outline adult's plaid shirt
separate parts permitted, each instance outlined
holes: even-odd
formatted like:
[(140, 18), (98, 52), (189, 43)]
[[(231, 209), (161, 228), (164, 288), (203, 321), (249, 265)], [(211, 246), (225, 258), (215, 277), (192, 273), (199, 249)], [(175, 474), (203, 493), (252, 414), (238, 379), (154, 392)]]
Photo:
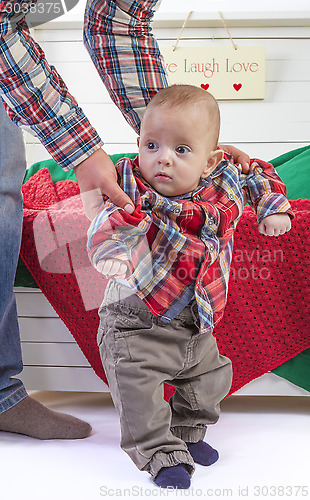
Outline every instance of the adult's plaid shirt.
[[(23, 12), (38, 0), (0, 0), (0, 93), (10, 117), (16, 124), (36, 135), (57, 163), (67, 170), (77, 165), (103, 145), (102, 141), (54, 67), (50, 66), (43, 51), (31, 36), (24, 18)], [(168, 85), (166, 73), (156, 40), (152, 37), (150, 25), (155, 9), (159, 6), (161, 0), (88, 0), (85, 16), (84, 41), (103, 81), (116, 105), (120, 108), (130, 125), (138, 132), (142, 114), (151, 97), (160, 89)]]
[(131, 216), (107, 199), (89, 228), (88, 237), (88, 250), (91, 261), (95, 267), (101, 259), (114, 258), (122, 260), (128, 267), (127, 279), (130, 286), (145, 303), (153, 314), (168, 322), (173, 319), (195, 296), (201, 323), (200, 327), (201, 333), (212, 329), (223, 314), (226, 301), (230, 267), (232, 256), (234, 230), (242, 214), (244, 201), (242, 192), (245, 191), (249, 202), (257, 214), (258, 222), (268, 215), (281, 212), (293, 215), (290, 205), (285, 196), (286, 188), (271, 165), (256, 159), (253, 163), (253, 171), (248, 175), (242, 174), (241, 169), (225, 160), (220, 163), (211, 176), (203, 180), (193, 193), (173, 198), (167, 198), (157, 192), (141, 178), (138, 167), (138, 157), (133, 162), (128, 159), (121, 159), (116, 166), (121, 186), (134, 202), (136, 209)]

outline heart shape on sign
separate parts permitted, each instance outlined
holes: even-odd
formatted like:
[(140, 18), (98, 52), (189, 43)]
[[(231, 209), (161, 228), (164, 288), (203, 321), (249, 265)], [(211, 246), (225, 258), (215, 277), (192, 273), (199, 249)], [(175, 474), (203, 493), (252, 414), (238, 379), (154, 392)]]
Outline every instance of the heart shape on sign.
[(238, 84), (233, 84), (233, 88), (237, 91), (238, 91), (242, 88), (242, 84), (240, 83)]
[(209, 86), (209, 84), (201, 84), (201, 88), (205, 90), (208, 90)]

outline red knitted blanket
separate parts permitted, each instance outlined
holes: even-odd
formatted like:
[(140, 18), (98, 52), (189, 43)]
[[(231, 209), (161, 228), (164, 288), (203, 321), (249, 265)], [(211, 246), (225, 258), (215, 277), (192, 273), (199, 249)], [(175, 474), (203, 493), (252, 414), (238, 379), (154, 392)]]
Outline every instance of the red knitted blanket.
[[(286, 361), (310, 346), (310, 331), (309, 327), (310, 303), (309, 271), (310, 267), (310, 200), (290, 201), (295, 214), (292, 230), (285, 235), (275, 238), (263, 236), (257, 230), (256, 214), (246, 206), (236, 232), (228, 299), (224, 315), (215, 332), (220, 352), (232, 359), (234, 375), (231, 394), (247, 383)], [(23, 185), (24, 205), (24, 222), (21, 257), (44, 294), (70, 331), (97, 375), (106, 382), (96, 341), (98, 322), (97, 310), (102, 300), (106, 279), (94, 270), (89, 262), (86, 250), (86, 232), (90, 222), (84, 215), (77, 182), (61, 181), (53, 184), (48, 169), (43, 168)], [(166, 386), (166, 399), (172, 394), (175, 389)]]

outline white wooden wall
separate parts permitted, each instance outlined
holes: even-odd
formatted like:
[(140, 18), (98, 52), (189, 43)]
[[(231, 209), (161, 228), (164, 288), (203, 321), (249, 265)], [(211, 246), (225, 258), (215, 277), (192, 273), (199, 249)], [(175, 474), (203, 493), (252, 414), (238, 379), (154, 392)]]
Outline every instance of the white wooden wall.
[[(310, 136), (310, 27), (276, 26), (230, 27), (231, 36), (238, 45), (264, 45), (266, 50), (266, 98), (262, 101), (221, 101), (222, 128), (220, 142), (233, 144), (243, 149), (253, 157), (259, 157), (268, 160), (285, 152), (308, 144)], [(55, 65), (88, 117), (99, 133), (105, 143), (105, 148), (108, 153), (118, 153), (136, 151), (136, 135), (127, 124), (118, 110), (111, 101), (82, 43), (82, 27), (71, 29), (34, 29), (36, 39), (41, 43), (51, 64)], [(207, 20), (204, 27), (191, 27), (185, 28), (180, 44), (193, 46), (197, 45), (220, 46), (231, 44), (223, 27), (208, 27)], [(49, 158), (48, 153), (31, 134), (26, 134), (28, 164)], [(166, 23), (158, 22), (154, 32), (161, 45), (171, 45), (179, 35), (180, 27), (171, 28), (166, 27)]]
[(15, 293), (18, 313), (24, 369), (20, 377), (28, 390), (88, 391), (93, 392), (107, 391), (107, 386), (94, 372), (69, 331), (39, 289), (16, 288)]
[[(239, 23), (237, 18), (230, 29), (231, 34), (237, 45), (264, 45), (266, 49), (267, 67), (266, 97), (265, 101), (242, 101), (220, 102), (222, 117), (221, 142), (236, 145), (253, 156), (268, 160), (292, 149), (308, 145), (310, 137), (310, 22), (307, 26), (270, 26), (270, 21), (265, 23), (252, 21), (253, 26), (247, 27), (244, 20)], [(75, 390), (97, 391), (106, 390), (106, 386), (98, 379), (79, 350), (72, 337), (40, 292), (18, 289), (16, 292), (21, 329), (22, 345), (25, 368), (22, 377), (28, 389)], [(53, 29), (47, 25), (35, 30), (35, 37), (44, 49), (51, 64), (55, 65), (70, 89), (105, 142), (107, 153), (121, 153), (136, 151), (136, 136), (110, 99), (82, 43), (82, 26), (74, 24), (63, 29)], [(201, 20), (190, 23), (185, 29), (180, 44), (189, 45), (207, 45), (222, 46), (230, 43), (225, 30), (216, 23)], [(250, 384), (250, 388), (242, 389), (241, 394), (301, 394), (307, 392), (295, 388), (272, 374), (268, 374), (264, 386)], [(182, 20), (179, 15), (178, 22), (170, 22), (162, 19), (156, 23), (154, 33), (162, 45), (172, 44), (178, 36)], [(25, 134), (28, 164), (50, 158), (38, 141), (29, 134)]]

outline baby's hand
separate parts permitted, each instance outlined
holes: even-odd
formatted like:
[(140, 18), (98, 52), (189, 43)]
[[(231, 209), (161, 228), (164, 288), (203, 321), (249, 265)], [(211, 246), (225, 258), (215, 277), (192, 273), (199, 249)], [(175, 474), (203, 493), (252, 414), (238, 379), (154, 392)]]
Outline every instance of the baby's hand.
[(101, 259), (96, 266), (97, 271), (98, 271), (102, 274), (108, 276), (112, 276), (120, 279), (124, 279), (126, 276), (127, 269), (127, 265), (125, 263), (118, 259)]
[(277, 236), (287, 233), (291, 228), (291, 222), (290, 218), (287, 214), (280, 213), (276, 214), (273, 214), (266, 217), (259, 223), (258, 228), (259, 232), (265, 235), (272, 236)]

